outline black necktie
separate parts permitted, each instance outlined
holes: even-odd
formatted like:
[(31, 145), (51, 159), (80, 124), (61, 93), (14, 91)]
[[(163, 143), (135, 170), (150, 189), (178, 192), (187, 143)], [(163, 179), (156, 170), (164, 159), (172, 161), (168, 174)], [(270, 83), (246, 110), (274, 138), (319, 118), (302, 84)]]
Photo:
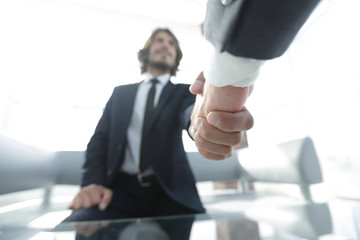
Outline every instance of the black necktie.
[(156, 89), (156, 85), (158, 81), (157, 79), (153, 79), (151, 80), (152, 86), (149, 91), (145, 109), (144, 119), (143, 123), (142, 136), (141, 146), (140, 155), (140, 171), (142, 172), (149, 168), (150, 162), (149, 156), (148, 155), (145, 150), (145, 145), (147, 144), (146, 137), (145, 133), (147, 132), (151, 119), (151, 117), (154, 111), (154, 100)]

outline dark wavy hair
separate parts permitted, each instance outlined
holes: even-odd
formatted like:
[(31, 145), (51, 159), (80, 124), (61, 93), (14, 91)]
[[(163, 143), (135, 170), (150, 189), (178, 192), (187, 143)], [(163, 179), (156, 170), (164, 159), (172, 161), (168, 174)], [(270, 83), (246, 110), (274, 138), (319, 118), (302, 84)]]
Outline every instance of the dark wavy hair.
[(171, 36), (175, 41), (176, 53), (176, 57), (174, 66), (170, 69), (170, 73), (172, 76), (176, 76), (176, 72), (179, 70), (178, 67), (182, 58), (183, 55), (179, 45), (179, 43), (176, 37), (175, 36), (169, 29), (165, 28), (158, 28), (154, 30), (149, 38), (146, 42), (143, 48), (138, 51), (138, 59), (140, 63), (140, 67), (141, 73), (143, 73), (147, 71), (149, 50), (151, 45), (152, 44), (155, 37), (159, 32), (165, 32)]

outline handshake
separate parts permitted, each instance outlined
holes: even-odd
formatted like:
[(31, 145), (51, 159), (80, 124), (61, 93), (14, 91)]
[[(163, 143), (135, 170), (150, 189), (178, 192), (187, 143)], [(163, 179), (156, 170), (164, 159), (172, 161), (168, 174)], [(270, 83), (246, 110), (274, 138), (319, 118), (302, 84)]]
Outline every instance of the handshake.
[(222, 160), (231, 156), (233, 150), (238, 148), (241, 144), (243, 132), (252, 128), (254, 121), (252, 116), (244, 106), (246, 100), (252, 91), (253, 86), (247, 87), (235, 87), (231, 86), (217, 87), (207, 83), (202, 71), (190, 87), (190, 92), (197, 96), (191, 118), (191, 123), (189, 132), (194, 141), (199, 152), (204, 158), (215, 160)]

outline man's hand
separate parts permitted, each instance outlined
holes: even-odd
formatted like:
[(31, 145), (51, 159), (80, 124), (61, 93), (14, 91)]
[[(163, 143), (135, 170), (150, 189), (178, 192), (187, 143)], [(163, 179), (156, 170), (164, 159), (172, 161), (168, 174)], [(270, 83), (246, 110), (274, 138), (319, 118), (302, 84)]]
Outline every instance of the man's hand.
[(201, 155), (207, 159), (220, 160), (230, 157), (233, 149), (240, 144), (242, 136), (241, 131), (247, 130), (253, 127), (253, 118), (244, 106), (246, 100), (252, 90), (252, 87), (243, 88), (230, 86), (222, 87), (216, 87), (206, 83), (203, 73), (200, 73), (198, 77), (190, 87), (190, 92), (197, 95), (195, 104), (191, 119), (192, 124), (190, 132)]
[(111, 201), (113, 192), (109, 189), (102, 186), (101, 185), (91, 184), (91, 185), (83, 187), (80, 191), (75, 197), (68, 207), (70, 209), (76, 210), (82, 208), (89, 208), (94, 206), (98, 206), (99, 210), (105, 210), (110, 202)]

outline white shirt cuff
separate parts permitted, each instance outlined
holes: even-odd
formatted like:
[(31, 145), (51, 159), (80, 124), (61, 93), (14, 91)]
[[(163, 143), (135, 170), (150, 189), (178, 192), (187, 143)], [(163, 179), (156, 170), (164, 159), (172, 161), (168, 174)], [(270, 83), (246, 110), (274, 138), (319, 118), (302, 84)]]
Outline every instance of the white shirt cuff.
[(210, 64), (208, 65), (208, 69), (204, 69), (204, 75), (207, 82), (212, 85), (218, 87), (228, 86), (229, 85), (237, 87), (245, 87), (253, 85), (260, 71), (260, 68), (265, 61), (266, 60), (261, 60), (253, 59), (249, 58), (237, 57), (226, 52), (220, 52), (214, 49), (210, 59)]

